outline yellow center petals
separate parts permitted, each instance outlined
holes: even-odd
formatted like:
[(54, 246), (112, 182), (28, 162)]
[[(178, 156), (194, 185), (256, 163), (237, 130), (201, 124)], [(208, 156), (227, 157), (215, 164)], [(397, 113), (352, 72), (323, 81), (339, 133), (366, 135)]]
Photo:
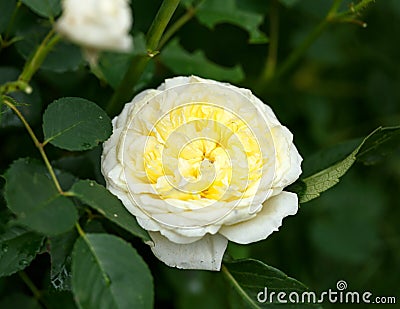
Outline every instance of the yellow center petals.
[(209, 104), (201, 103), (192, 103), (175, 108), (163, 116), (159, 120), (149, 132), (144, 154), (144, 168), (148, 179), (162, 199), (176, 199), (190, 201), (198, 201), (202, 206), (205, 200), (216, 201), (225, 201), (236, 200), (238, 196), (245, 197), (250, 196), (257, 187), (262, 174), (262, 156), (257, 140), (248, 125), (237, 116), (223, 108)]

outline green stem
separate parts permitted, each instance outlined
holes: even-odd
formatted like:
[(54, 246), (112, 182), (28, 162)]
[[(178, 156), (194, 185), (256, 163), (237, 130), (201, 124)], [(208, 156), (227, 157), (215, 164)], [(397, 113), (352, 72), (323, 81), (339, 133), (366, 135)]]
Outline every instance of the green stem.
[(42, 298), (42, 294), (41, 292), (35, 285), (27, 274), (23, 271), (19, 271), (18, 274), (19, 276), (26, 285), (29, 288), (32, 293), (34, 297), (44, 308), (48, 309), (49, 307)]
[(237, 292), (238, 293), (239, 293), (249, 306), (249, 308), (260, 308), (251, 297), (247, 294), (236, 280), (231, 274), (224, 264), (223, 266), (222, 264), (221, 270), (223, 274), (224, 274), (226, 278), (232, 285)]
[(318, 38), (328, 25), (329, 23), (327, 19), (324, 19), (306, 38), (288, 57), (283, 64), (282, 64), (277, 72), (276, 77), (279, 78), (286, 74), (299, 60), (303, 55), (309, 48), (317, 38)]
[(19, 9), (21, 7), (22, 3), (20, 0), (16, 3), (16, 5), (14, 9), (11, 17), (6, 29), (4, 37), (4, 41), (7, 41), (12, 27)]
[(28, 94), (32, 93), (32, 89), (29, 85), (29, 84), (24, 81), (17, 80), (17, 81), (8, 82), (0, 86), (0, 95), (9, 93), (17, 91), (22, 91)]
[(265, 83), (274, 77), (277, 60), (278, 43), (279, 31), (279, 10), (278, 6), (279, 6), (278, 0), (273, 0), (271, 3), (269, 18), (270, 16), (270, 35), (269, 33), (270, 38), (267, 58), (263, 73), (261, 77), (261, 84)]
[(110, 115), (114, 115), (119, 112), (121, 105), (125, 103), (131, 99), (134, 93), (134, 86), (140, 78), (148, 63), (154, 56), (158, 54), (158, 49), (161, 38), (174, 12), (179, 4), (180, 0), (164, 0), (156, 16), (151, 25), (146, 37), (147, 55), (140, 55), (133, 57), (128, 69), (124, 76), (122, 81), (114, 93), (107, 106), (106, 110)]
[(363, 21), (350, 17), (343, 17), (339, 18), (335, 18), (334, 20), (335, 22), (346, 23), (351, 23), (362, 27), (365, 28), (367, 27), (367, 23)]
[(338, 12), (340, 6), (343, 0), (335, 0), (324, 20), (319, 23), (316, 27), (296, 49), (290, 54), (286, 60), (282, 65), (278, 71), (276, 75), (277, 79), (281, 77), (289, 71), (298, 61), (313, 43), (321, 34), (330, 23), (335, 22), (350, 22), (358, 24), (366, 28), (366, 24), (364, 22), (358, 21), (350, 17), (358, 13), (367, 6), (376, 0), (362, 0), (357, 4), (352, 6), (349, 10), (339, 13)]
[(178, 30), (184, 25), (191, 19), (193, 18), (196, 12), (196, 8), (192, 7), (189, 7), (184, 15), (183, 15), (173, 24), (168, 29), (162, 37), (158, 46), (158, 49), (162, 49), (162, 48)]
[(22, 37), (18, 36), (11, 38), (13, 39), (7, 40), (3, 39), (0, 34), (0, 53), (3, 48), (6, 48), (19, 41), (23, 39)]
[(151, 58), (147, 55), (138, 55), (140, 56), (135, 56), (132, 60), (127, 72), (126, 72), (122, 81), (114, 93), (106, 108), (106, 112), (110, 114), (110, 115), (114, 115), (118, 113), (121, 105), (129, 101), (132, 97), (134, 90), (134, 86), (140, 78), (147, 64)]
[(44, 150), (44, 147), (42, 143), (40, 143), (35, 134), (23, 115), (22, 114), (16, 107), (13, 103), (12, 99), (4, 96), (3, 101), (4, 103), (13, 110), (13, 111), (18, 117), (24, 125), (26, 129), (31, 137), (35, 145), (38, 149), (48, 170), (53, 181), (57, 189), (60, 194), (64, 194), (64, 193), (56, 176), (53, 167), (52, 167), (48, 158)]
[(157, 51), (160, 40), (172, 16), (179, 4), (180, 0), (164, 0), (154, 20), (153, 21), (147, 34), (147, 44), (146, 44), (149, 54), (153, 54)]
[(326, 19), (330, 20), (332, 17), (336, 16), (341, 4), (344, 1), (342, 0), (334, 0), (334, 1), (326, 17)]
[(46, 36), (42, 42), (38, 47), (34, 53), (26, 63), (20, 75), (16, 81), (8, 82), (0, 86), (0, 95), (9, 93), (17, 91), (23, 91), (28, 94), (32, 93), (32, 88), (28, 85), (32, 77), (40, 67), (44, 60), (48, 54), (61, 38), (58, 34), (55, 34), (53, 28)]
[(27, 274), (23, 271), (19, 271), (18, 274), (22, 280), (30, 290), (32, 293), (35, 299), (38, 300), (41, 298), (41, 293), (40, 291), (31, 280)]
[(336, 14), (338, 9), (343, 0), (335, 0), (333, 4), (328, 12), (326, 16), (314, 29), (298, 47), (290, 54), (286, 60), (281, 66), (277, 73), (276, 77), (279, 78), (288, 72), (298, 61), (314, 42), (322, 33), (334, 17)]
[(102, 71), (97, 62), (95, 62), (89, 61), (90, 71), (91, 69), (92, 74), (94, 74), (101, 83), (106, 83), (106, 80), (104, 75)]
[(86, 235), (84, 231), (81, 226), (80, 226), (78, 222), (76, 222), (75, 224), (76, 230), (77, 228), (78, 233), (81, 237), (86, 238)]
[(55, 34), (53, 28), (46, 36), (42, 42), (38, 47), (32, 57), (28, 61), (24, 67), (24, 68), (18, 79), (20, 81), (28, 83), (39, 68), (47, 55), (51, 50), (54, 46), (61, 38), (58, 34)]
[(359, 13), (360, 11), (364, 9), (370, 4), (373, 2), (377, 1), (375, 0), (363, 0), (358, 3), (359, 4), (353, 5), (351, 6), (349, 10), (336, 14), (335, 18), (341, 19), (339, 18), (345, 17)]

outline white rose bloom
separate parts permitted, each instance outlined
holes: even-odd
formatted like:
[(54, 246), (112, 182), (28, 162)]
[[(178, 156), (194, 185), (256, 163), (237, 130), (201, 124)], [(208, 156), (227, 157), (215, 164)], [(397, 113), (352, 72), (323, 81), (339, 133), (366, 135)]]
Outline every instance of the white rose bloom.
[(55, 27), (58, 32), (66, 37), (73, 42), (82, 46), (88, 51), (92, 53), (101, 50), (107, 50), (127, 52), (132, 48), (132, 39), (129, 33), (132, 25), (132, 16), (129, 4), (129, 0), (63, 0), (62, 4), (63, 8), (63, 12), (61, 16), (58, 20)]
[(301, 157), (293, 143), (293, 136), (287, 128), (281, 125), (270, 108), (247, 90), (224, 83), (192, 76), (168, 79), (156, 90), (146, 90), (135, 97), (131, 103), (126, 104), (121, 114), (113, 120), (113, 134), (104, 144), (102, 159), (102, 170), (108, 189), (120, 199), (128, 210), (136, 217), (139, 224), (148, 231), (152, 239), (151, 248), (155, 255), (169, 266), (188, 269), (219, 270), (228, 240), (241, 244), (246, 244), (262, 240), (278, 229), (284, 217), (296, 214), (298, 207), (297, 195), (282, 190), (301, 175)]

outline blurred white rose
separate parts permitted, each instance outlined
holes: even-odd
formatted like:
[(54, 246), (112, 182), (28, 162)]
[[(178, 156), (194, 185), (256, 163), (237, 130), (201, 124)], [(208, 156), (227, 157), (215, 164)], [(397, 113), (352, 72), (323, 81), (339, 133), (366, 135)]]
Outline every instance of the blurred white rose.
[(121, 114), (113, 120), (113, 134), (104, 144), (102, 159), (102, 170), (108, 189), (120, 199), (128, 210), (136, 217), (139, 224), (148, 231), (153, 241), (150, 245), (155, 255), (169, 266), (188, 269), (219, 270), (228, 240), (242, 244), (247, 244), (265, 239), (280, 226), (284, 217), (295, 214), (299, 208), (296, 194), (283, 191), (284, 187), (294, 182), (301, 173), (301, 158), (294, 144), (292, 135), (288, 129), (280, 124), (271, 109), (249, 91), (228, 84), (192, 76), (168, 79), (156, 90), (147, 90), (136, 96), (131, 103), (126, 104)]
[(62, 0), (63, 11), (61, 16), (57, 21), (55, 28), (58, 32), (66, 37), (71, 41), (81, 46), (85, 49), (86, 53), (95, 55), (97, 51), (105, 50), (127, 52), (132, 48), (132, 38), (129, 33), (132, 25), (132, 16), (129, 4), (129, 0)]

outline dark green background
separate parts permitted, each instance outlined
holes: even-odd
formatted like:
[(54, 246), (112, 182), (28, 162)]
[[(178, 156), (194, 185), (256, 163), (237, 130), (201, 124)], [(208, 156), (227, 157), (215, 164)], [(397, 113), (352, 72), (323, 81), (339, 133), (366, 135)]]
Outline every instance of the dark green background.
[[(358, 17), (369, 25), (366, 29), (354, 24), (331, 24), (293, 69), (280, 79), (256, 88), (268, 51), (268, 44), (249, 45), (247, 32), (234, 25), (220, 24), (211, 30), (193, 19), (178, 32), (181, 45), (188, 51), (203, 50), (209, 60), (226, 67), (241, 65), (246, 77), (236, 84), (250, 89), (272, 107), (278, 117), (294, 134), (294, 141), (303, 157), (307, 158), (318, 151), (356, 137), (365, 136), (379, 126), (399, 125), (400, 118), (400, 0), (377, 0)], [(400, 187), (400, 153), (398, 148), (384, 160), (372, 166), (356, 164), (337, 186), (312, 202), (302, 205), (297, 215), (286, 219), (280, 230), (264, 241), (247, 246), (229, 245), (228, 252), (234, 258), (253, 257), (279, 269), (304, 283), (315, 291), (334, 289), (338, 280), (346, 280), (350, 291), (371, 291), (375, 296), (395, 296), (400, 303), (400, 204), (398, 195)], [(222, 308), (227, 306), (230, 293), (220, 274), (197, 271), (182, 271), (166, 267), (153, 257), (148, 247), (133, 239), (134, 244), (151, 268), (155, 284), (156, 306), (166, 308)], [(55, 99), (66, 96), (78, 96), (94, 101), (103, 107), (112, 94), (112, 88), (96, 79), (74, 51), (64, 57), (68, 67), (61, 69), (43, 69), (33, 78), (34, 94), (22, 99), (33, 105), (25, 111), (38, 136), (42, 136), (40, 116), (48, 104)], [(289, 7), (279, 5), (280, 24), (278, 58), (278, 66), (325, 15), (332, 2), (327, 0), (302, 0)], [(4, 172), (12, 161), (20, 157), (39, 157), (29, 137), (15, 118), (2, 108), (0, 127), (0, 175)], [(99, 171), (100, 148), (83, 153), (67, 153), (48, 145), (48, 154), (56, 165), (80, 176), (102, 180)], [(21, 42), (0, 51), (0, 82), (15, 78), (24, 63), (24, 51), (32, 49)], [(60, 297), (49, 284), (49, 256), (41, 253), (27, 271), (39, 288), (49, 288), (59, 303), (72, 304), (67, 291)], [(146, 32), (161, 1), (133, 1), (135, 23), (133, 33)], [(18, 276), (0, 278), (0, 307), (8, 308), (7, 303), (18, 304), (8, 296), (13, 293), (30, 294)], [(160, 57), (156, 57), (148, 72), (145, 88), (157, 86), (163, 79), (174, 75)], [(243, 6), (265, 16), (261, 29), (268, 35), (269, 1), (237, 1)], [(38, 17), (23, 6), (17, 18), (15, 33), (28, 30), (38, 23)], [(114, 228), (98, 222), (92, 226), (93, 230), (110, 230)], [(1, 220), (5, 221), (7, 214), (1, 198)], [(0, 31), (4, 33), (3, 17), (0, 23)], [(178, 16), (185, 11), (181, 6), (177, 12)], [(18, 308), (25, 308), (21, 297)], [(331, 307), (347, 308), (344, 304)], [(1, 188), (5, 182), (0, 178)], [(59, 58), (57, 64), (65, 62)]]

